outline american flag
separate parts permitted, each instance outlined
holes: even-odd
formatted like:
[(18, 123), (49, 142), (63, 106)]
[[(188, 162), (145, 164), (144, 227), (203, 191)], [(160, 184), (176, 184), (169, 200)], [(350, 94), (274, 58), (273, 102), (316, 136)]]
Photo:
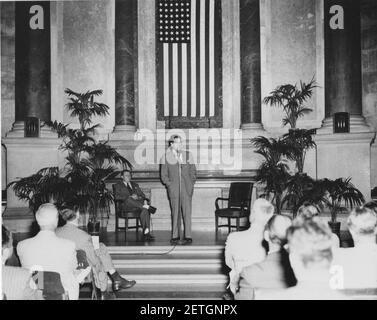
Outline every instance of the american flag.
[(215, 116), (219, 97), (218, 89), (221, 84), (221, 74), (219, 65), (221, 61), (221, 13), (220, 0), (159, 0), (156, 7), (158, 48), (157, 55), (157, 67), (159, 100), (160, 108), (163, 112), (163, 117), (178, 117), (209, 118)]

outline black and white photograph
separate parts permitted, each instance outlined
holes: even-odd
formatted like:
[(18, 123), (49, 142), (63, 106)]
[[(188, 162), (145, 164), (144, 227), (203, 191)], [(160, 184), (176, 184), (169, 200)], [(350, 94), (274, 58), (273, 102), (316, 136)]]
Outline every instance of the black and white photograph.
[(48, 1), (0, 1), (1, 95), (1, 150), (2, 256), (0, 288), (2, 300), (116, 300), (129, 310), (129, 317), (136, 319), (164, 319), (195, 318), (234, 319), (249, 313), (254, 304), (280, 300), (377, 300), (377, 0), (52, 0)]

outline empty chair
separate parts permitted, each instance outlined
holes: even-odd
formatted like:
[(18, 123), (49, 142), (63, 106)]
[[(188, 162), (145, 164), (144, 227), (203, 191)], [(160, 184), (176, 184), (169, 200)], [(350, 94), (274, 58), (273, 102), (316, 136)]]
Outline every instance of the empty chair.
[[(231, 232), (231, 228), (235, 227), (238, 232), (240, 229), (240, 219), (244, 218), (248, 219), (250, 212), (250, 206), (252, 194), (253, 187), (253, 183), (245, 182), (238, 182), (234, 183), (231, 183), (229, 191), (229, 198), (224, 198), (220, 197), (215, 200), (215, 205), (216, 209), (215, 214), (215, 219), (216, 235), (219, 227), (228, 227), (228, 232)], [(227, 201), (227, 208), (220, 208), (218, 202), (221, 201)], [(227, 224), (219, 225), (219, 218), (226, 218), (228, 223)], [(236, 225), (232, 225), (232, 219), (236, 219)]]

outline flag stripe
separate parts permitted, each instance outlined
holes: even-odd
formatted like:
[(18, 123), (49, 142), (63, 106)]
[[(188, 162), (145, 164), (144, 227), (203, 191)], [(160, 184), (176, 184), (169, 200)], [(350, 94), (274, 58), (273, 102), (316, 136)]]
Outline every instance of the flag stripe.
[(196, 14), (196, 37), (197, 41), (196, 48), (196, 104), (194, 105), (195, 109), (195, 117), (199, 117), (200, 115), (200, 97), (201, 89), (200, 91), (202, 81), (201, 76), (201, 72), (200, 72), (202, 64), (202, 62), (200, 59), (200, 51), (201, 39), (200, 34), (201, 36), (200, 27), (200, 0), (196, 0), (196, 9), (197, 7)]
[(209, 73), (208, 71), (209, 77), (209, 88), (208, 92), (209, 98), (209, 115), (210, 117), (214, 116), (214, 103), (215, 99), (214, 86), (214, 71), (215, 73), (214, 66), (214, 59), (215, 61), (214, 54), (215, 45), (214, 42), (214, 36), (215, 28), (214, 30), (215, 20), (214, 22), (215, 15), (214, 0), (208, 0), (210, 1), (210, 5), (209, 32)]
[(195, 117), (196, 115), (196, 101), (197, 103), (196, 90), (197, 86), (196, 77), (197, 66), (196, 65), (196, 56), (197, 52), (196, 45), (196, 36), (197, 32), (196, 27), (197, 13), (196, 6), (197, 0), (191, 0), (191, 40), (190, 44), (191, 48), (191, 55), (190, 53), (191, 61), (191, 102), (190, 106), (191, 112), (191, 117)]
[(209, 115), (209, 66), (210, 62), (209, 49), (210, 42), (209, 44), (209, 20), (210, 14), (209, 9), (209, 0), (205, 0), (205, 62), (206, 60), (205, 67), (205, 116), (208, 117)]
[(169, 101), (169, 115), (173, 115), (173, 62), (172, 55), (173, 57), (172, 49), (172, 45), (170, 44), (168, 44), (169, 60)]
[(172, 56), (173, 66), (173, 87), (172, 85), (173, 91), (173, 116), (178, 116), (178, 52), (177, 48), (178, 44), (174, 43), (172, 45), (173, 58)]
[(169, 52), (168, 48), (169, 44), (165, 43), (164, 42), (162, 46), (163, 56), (163, 87), (164, 93), (163, 97), (164, 105), (164, 116), (168, 116), (169, 114), (169, 63)]
[(178, 66), (177, 64), (178, 72), (178, 83), (177, 81), (178, 89), (178, 116), (182, 116), (182, 45), (178, 45)]
[(182, 44), (181, 53), (181, 64), (182, 68), (181, 79), (181, 87), (182, 91), (181, 98), (181, 116), (187, 117), (187, 44)]
[(191, 116), (191, 44), (188, 44), (187, 47), (187, 116)]
[(200, 117), (204, 117), (205, 115), (205, 105), (206, 81), (205, 76), (206, 78), (206, 55), (205, 48), (206, 50), (205, 25), (205, 20), (206, 16), (205, 13), (206, 1), (204, 0), (199, 0), (200, 4), (200, 61), (201, 65), (200, 70), (200, 78), (201, 82), (200, 89)]

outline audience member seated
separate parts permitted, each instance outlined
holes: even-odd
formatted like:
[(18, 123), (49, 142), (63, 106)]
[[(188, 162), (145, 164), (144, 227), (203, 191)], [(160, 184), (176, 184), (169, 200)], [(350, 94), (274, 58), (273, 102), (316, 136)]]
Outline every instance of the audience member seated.
[(346, 289), (354, 289), (377, 288), (377, 250), (376, 237), (377, 215), (374, 211), (363, 206), (364, 207), (358, 207), (352, 210), (347, 221), (348, 228), (352, 236), (354, 243), (354, 247), (348, 248), (341, 248), (335, 251), (333, 265), (336, 271), (340, 272), (343, 277), (343, 287)]
[(297, 219), (288, 230), (287, 239), (288, 237), (288, 247), (290, 263), (295, 275), (297, 282), (296, 286), (280, 290), (256, 290), (255, 294), (255, 298), (259, 300), (335, 300), (344, 299), (347, 297), (329, 286), (332, 284), (330, 270), (333, 255), (332, 252), (332, 238), (330, 228), (317, 217), (310, 219)]
[(96, 286), (101, 290), (101, 298), (105, 300), (113, 298), (112, 294), (108, 293), (107, 289), (108, 285), (108, 273), (113, 284), (113, 291), (130, 288), (137, 283), (133, 280), (127, 280), (121, 277), (115, 269), (110, 255), (107, 250), (106, 246), (101, 242), (96, 250), (93, 244), (92, 237), (86, 232), (78, 228), (79, 210), (72, 207), (64, 207), (60, 213), (63, 219), (67, 222), (64, 226), (57, 228), (56, 233), (58, 237), (73, 241), (75, 244), (77, 250), (84, 250), (88, 261), (92, 268), (93, 268)]
[(287, 231), (292, 223), (289, 217), (282, 215), (274, 215), (268, 222), (264, 234), (264, 238), (268, 243), (269, 251), (265, 260), (259, 263), (248, 266), (243, 269), (240, 275), (239, 290), (235, 295), (236, 300), (250, 300), (254, 298), (254, 289), (260, 289), (264, 288), (269, 289), (278, 289), (290, 287), (296, 285), (296, 280), (290, 265), (288, 255), (286, 251), (283, 247), (286, 243)]
[(230, 233), (226, 241), (225, 252), (225, 264), (232, 270), (229, 274), (230, 282), (228, 287), (234, 295), (239, 281), (239, 274), (245, 266), (246, 266), (263, 261), (266, 256), (266, 251), (262, 244), (264, 230), (267, 222), (272, 216), (274, 212), (274, 206), (268, 201), (259, 197), (254, 203), (250, 213), (249, 219), (251, 224), (248, 230)]
[(39, 300), (38, 294), (36, 290), (30, 287), (31, 275), (30, 271), (26, 269), (18, 267), (6, 266), (5, 264), (9, 257), (12, 256), (13, 251), (12, 236), (10, 232), (2, 225), (2, 292), (7, 300)]
[[(314, 205), (310, 204), (304, 204), (298, 209), (296, 219), (310, 219), (314, 217), (319, 216), (320, 211), (318, 207)], [(338, 236), (334, 233), (332, 233), (332, 238), (333, 248), (335, 249), (340, 247), (340, 240)]]
[(69, 300), (77, 300), (79, 296), (79, 282), (76, 277), (77, 274), (76, 269), (78, 265), (76, 255), (75, 242), (57, 237), (55, 233), (58, 222), (58, 210), (53, 204), (47, 203), (41, 205), (36, 213), (36, 220), (40, 228), (39, 232), (35, 237), (24, 240), (18, 243), (17, 247), (17, 251), (22, 267), (26, 268), (32, 271), (49, 271), (56, 272), (60, 274), (63, 287), (68, 293)]

